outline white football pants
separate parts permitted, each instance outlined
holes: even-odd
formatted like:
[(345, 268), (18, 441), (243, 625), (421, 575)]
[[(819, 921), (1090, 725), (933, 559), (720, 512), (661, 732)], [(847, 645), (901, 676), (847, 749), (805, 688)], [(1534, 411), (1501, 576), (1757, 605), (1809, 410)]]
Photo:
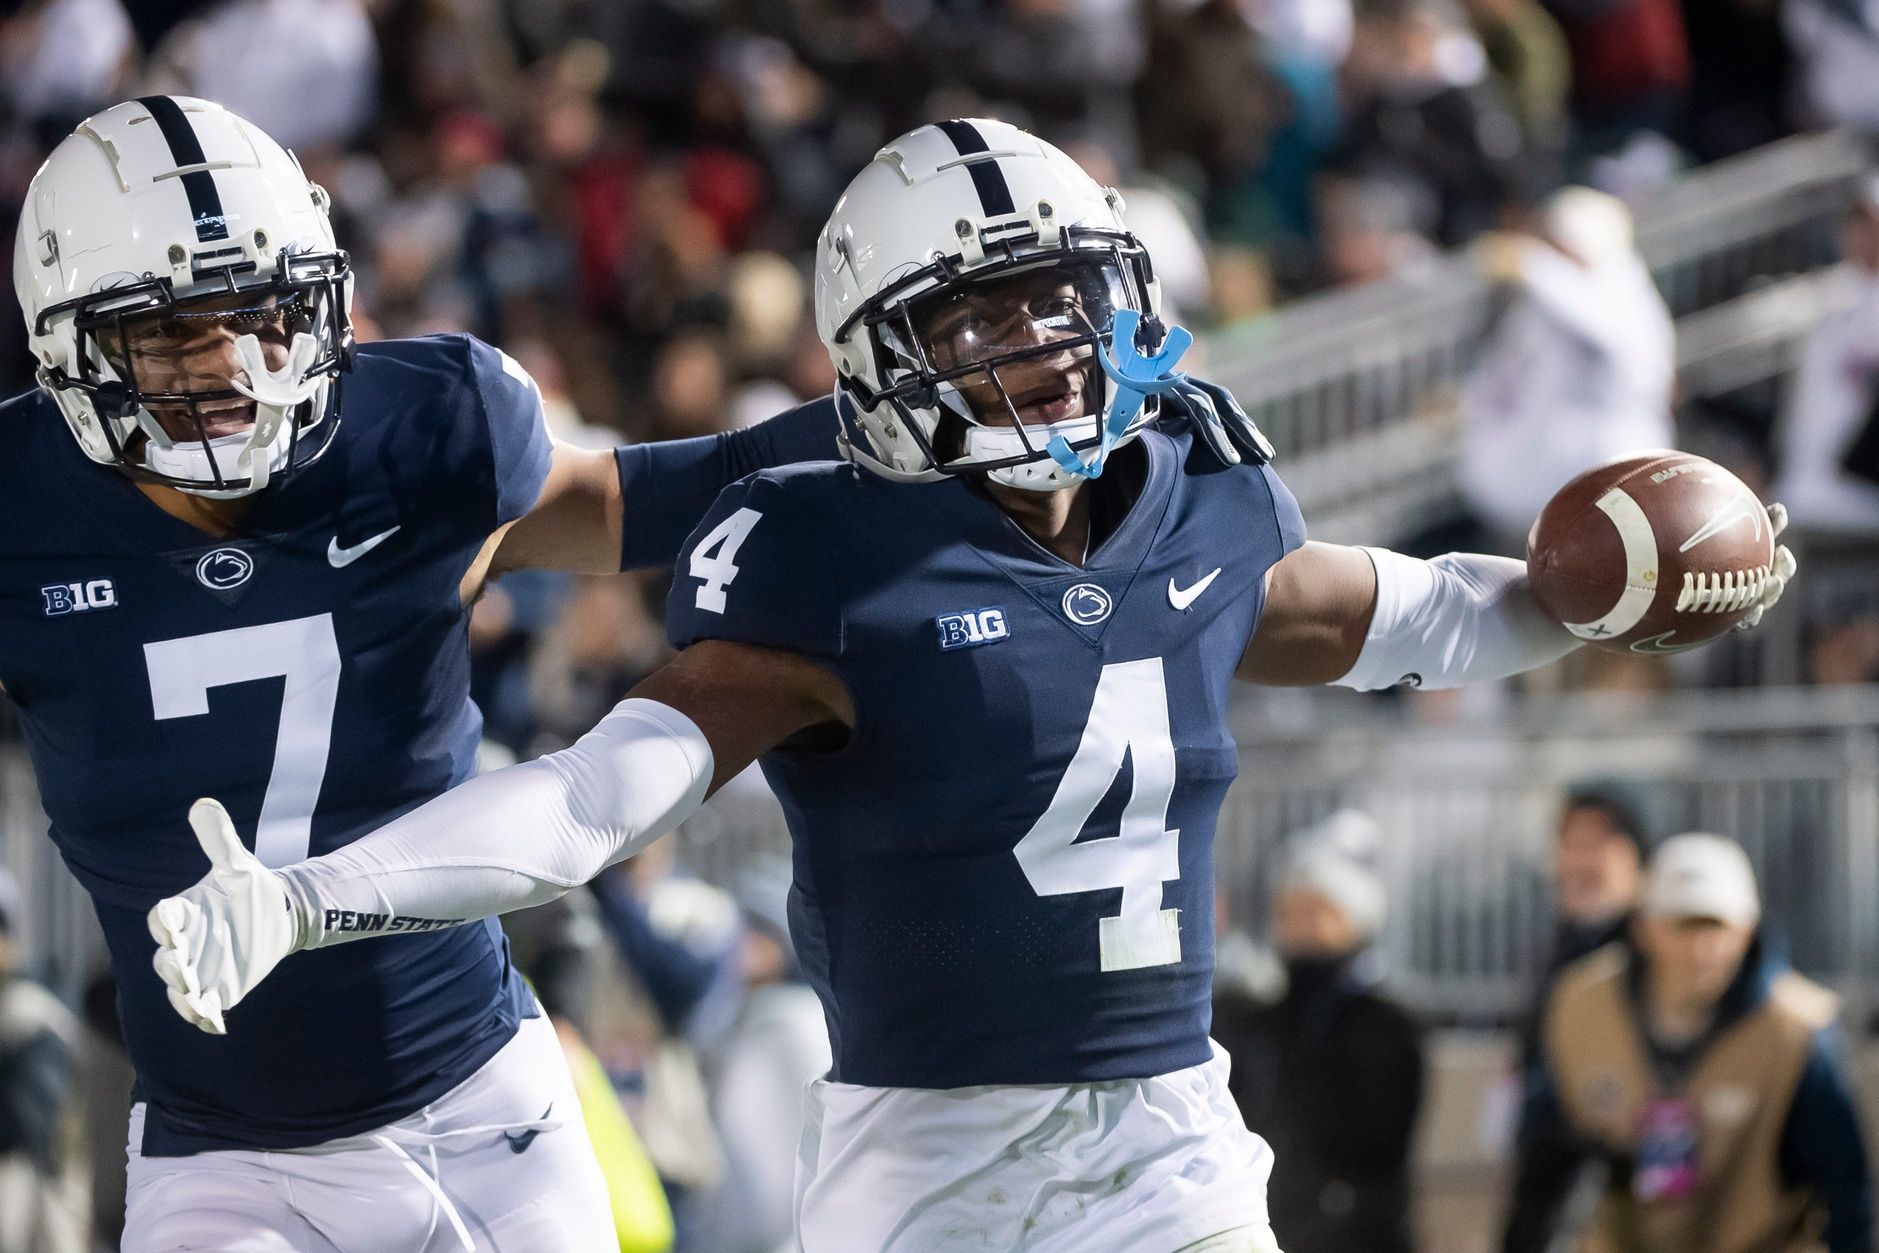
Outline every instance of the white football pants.
[(295, 1150), (206, 1152), (186, 1157), (145, 1158), (140, 1151), (144, 1109), (138, 1104), (131, 1113), (124, 1253), (171, 1253), (180, 1249), (213, 1253), (618, 1253), (606, 1186), (590, 1145), (567, 1065), (551, 1023), (545, 1016), (523, 1020), (515, 1037), (471, 1077), (427, 1107), (376, 1131)]
[(798, 1242), (802, 1253), (928, 1253), (958, 1249), (1021, 1253), (1278, 1253), (1267, 1223), (1266, 1187), (1273, 1157), (1264, 1140), (1248, 1131), (1227, 1088), (1228, 1058), (1216, 1045), (1208, 1063), (1162, 1076), (1066, 1086), (1000, 1086), (940, 1090), (866, 1087), (820, 1081), (809, 1086), (797, 1178)]

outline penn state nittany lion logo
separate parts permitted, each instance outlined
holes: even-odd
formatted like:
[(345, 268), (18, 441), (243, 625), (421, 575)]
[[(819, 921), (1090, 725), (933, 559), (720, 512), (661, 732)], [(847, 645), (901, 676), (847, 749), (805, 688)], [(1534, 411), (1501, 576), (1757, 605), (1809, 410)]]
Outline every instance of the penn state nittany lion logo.
[(204, 586), (214, 590), (228, 590), (245, 583), (254, 572), (254, 561), (246, 552), (235, 548), (220, 548), (204, 554), (197, 563), (195, 572), (198, 579)]
[(1109, 593), (1100, 586), (1092, 583), (1079, 583), (1067, 588), (1062, 600), (1062, 611), (1071, 621), (1080, 625), (1089, 626), (1103, 622), (1113, 611), (1113, 601)]

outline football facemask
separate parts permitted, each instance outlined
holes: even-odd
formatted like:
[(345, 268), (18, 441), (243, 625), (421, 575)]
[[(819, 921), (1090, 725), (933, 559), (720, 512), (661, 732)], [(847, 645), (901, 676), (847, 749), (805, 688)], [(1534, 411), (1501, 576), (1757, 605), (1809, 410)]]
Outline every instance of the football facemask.
[(208, 497), (226, 498), (258, 492), (279, 474), (318, 459), (337, 425), (331, 381), (344, 367), (351, 338), (342, 295), (349, 269), (343, 253), (281, 255), (275, 281), (242, 288), (229, 276), (216, 286), (178, 299), (167, 280), (151, 278), (106, 289), (41, 314), (42, 321), (70, 312), (78, 350), (76, 375), (50, 371), (45, 383), (93, 407), (115, 463), (132, 477)]
[[(1127, 355), (1163, 337), (1159, 324), (1140, 320), (1131, 272), (1108, 250), (1090, 250), (996, 264), (888, 307), (870, 319), (885, 375), (895, 383), (885, 394), (891, 403), (938, 408), (943, 415), (926, 449), (936, 467), (948, 474), (980, 473), (1009, 486), (1054, 491), (1098, 472), (1107, 449), (1126, 441), (1155, 416), (1154, 408), (1129, 403), (1127, 419), (1112, 431), (1104, 421), (1115, 414), (1119, 377), (1099, 366), (1118, 330), (1125, 332)], [(909, 423), (917, 438), (925, 439), (918, 424)], [(1093, 460), (1075, 455), (1098, 449)]]

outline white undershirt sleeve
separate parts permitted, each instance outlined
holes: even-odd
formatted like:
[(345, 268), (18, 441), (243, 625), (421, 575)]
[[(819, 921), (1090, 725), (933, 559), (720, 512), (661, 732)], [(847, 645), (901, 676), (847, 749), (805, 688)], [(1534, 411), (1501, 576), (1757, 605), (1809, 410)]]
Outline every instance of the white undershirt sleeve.
[(1365, 643), (1352, 670), (1335, 684), (1365, 691), (1404, 685), (1435, 689), (1506, 677), (1553, 662), (1582, 643), (1537, 607), (1528, 587), (1524, 563), (1507, 558), (1474, 554), (1449, 554), (1427, 562), (1378, 548), (1364, 548), (1377, 572), (1377, 601)]
[(304, 933), (296, 948), (318, 947), (373, 935), (431, 930), (551, 901), (674, 828), (701, 805), (713, 774), (713, 751), (701, 730), (684, 713), (658, 702), (631, 698), (616, 706), (596, 727), (565, 750), (470, 780), (337, 851), (278, 870)]

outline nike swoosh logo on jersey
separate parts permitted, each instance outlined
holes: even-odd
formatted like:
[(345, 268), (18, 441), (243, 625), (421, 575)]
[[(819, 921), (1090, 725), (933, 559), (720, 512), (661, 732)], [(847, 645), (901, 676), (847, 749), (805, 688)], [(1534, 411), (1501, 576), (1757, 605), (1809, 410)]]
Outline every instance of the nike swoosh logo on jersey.
[(1170, 603), (1176, 610), (1185, 611), (1211, 584), (1222, 571), (1222, 567), (1216, 567), (1196, 583), (1185, 589), (1177, 588), (1174, 579), (1170, 577), (1168, 585), (1168, 596)]
[(368, 553), (400, 530), (401, 526), (395, 526), (354, 546), (342, 548), (336, 535), (330, 540), (327, 554), (329, 562), (333, 568), (343, 568)]
[(1724, 508), (1711, 518), (1682, 544), (1679, 551), (1686, 553), (1699, 544), (1712, 537), (1737, 521), (1747, 518), (1753, 523), (1755, 534), (1759, 539), (1762, 519), (1765, 515), (1759, 502), (1744, 496), (1737, 496)]

